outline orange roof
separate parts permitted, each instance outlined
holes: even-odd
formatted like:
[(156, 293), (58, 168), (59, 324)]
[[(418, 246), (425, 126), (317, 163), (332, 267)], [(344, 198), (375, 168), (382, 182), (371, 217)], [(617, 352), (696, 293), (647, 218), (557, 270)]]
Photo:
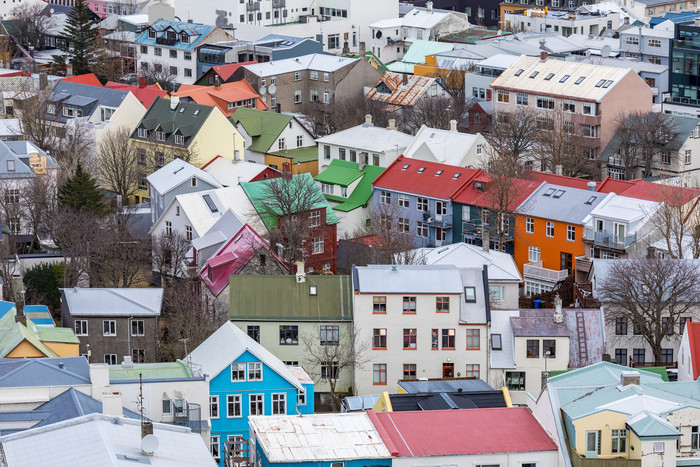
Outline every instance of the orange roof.
[(77, 75), (65, 78), (61, 78), (61, 80), (77, 83), (89, 85), (102, 87), (101, 83), (94, 73), (88, 73), (90, 74)]
[(158, 97), (166, 98), (168, 95), (168, 91), (163, 90), (160, 86), (156, 84), (147, 86), (139, 86), (114, 82), (109, 81), (104, 86), (108, 88), (120, 90), (129, 91), (148, 109), (153, 102)]
[(218, 87), (192, 85), (182, 84), (175, 95), (181, 98), (188, 97), (198, 104), (212, 106), (216, 106), (228, 117), (232, 116), (237, 108), (235, 107), (229, 108), (228, 104), (252, 99), (256, 99), (256, 110), (265, 110), (269, 109), (249, 83), (244, 80), (229, 83), (225, 83)]

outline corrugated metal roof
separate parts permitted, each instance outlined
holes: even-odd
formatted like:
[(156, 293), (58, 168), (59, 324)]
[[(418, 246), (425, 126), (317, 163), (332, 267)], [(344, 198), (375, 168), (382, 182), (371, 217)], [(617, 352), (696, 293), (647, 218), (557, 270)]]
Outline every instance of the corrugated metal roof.
[(265, 170), (274, 170), (265, 165), (248, 161), (235, 161), (232, 159), (217, 156), (203, 167), (202, 170), (213, 176), (218, 182), (224, 186), (233, 186), (243, 182), (248, 182), (257, 177)]
[(151, 174), (147, 176), (148, 183), (157, 190), (162, 196), (175, 188), (195, 177), (204, 181), (216, 188), (220, 188), (223, 186), (212, 175), (186, 162), (179, 158), (175, 159)]
[(0, 387), (60, 386), (78, 386), (91, 384), (90, 374), (87, 359), (82, 357), (35, 358), (31, 359), (0, 359)]
[(591, 191), (551, 184), (545, 182), (524, 201), (516, 211), (518, 214), (564, 222), (577, 225), (582, 224), (585, 217), (608, 195)]
[[(448, 393), (462, 391), (466, 392), (481, 391), (488, 391), (494, 389), (481, 379), (449, 378), (451, 379), (429, 379), (427, 382), (427, 389), (425, 392), (433, 393), (438, 392), (446, 392)], [(398, 381), (398, 386), (408, 393), (420, 393), (425, 386), (422, 382), (415, 380), (407, 381)]]
[[(456, 166), (464, 166), (466, 157), (472, 150), (477, 141), (481, 141), (485, 148), (487, 143), (479, 133), (475, 134), (471, 134), (433, 128), (422, 125), (406, 149), (403, 153), (404, 157), (413, 158), (417, 161), (422, 160), (433, 160), (436, 162)], [(468, 161), (472, 163), (475, 161)]]
[[(382, 102), (389, 104), (404, 106), (413, 106), (429, 89), (432, 85), (437, 83), (435, 78), (424, 76), (407, 75), (399, 73), (389, 72), (385, 72), (365, 96), (366, 99)], [(390, 91), (390, 93), (379, 92), (377, 88), (384, 84)]]
[(372, 265), (355, 267), (357, 282), (354, 289), (363, 294), (374, 293), (434, 293), (461, 294), (463, 285), (460, 273), (460, 269), (453, 266), (423, 265)]
[(67, 304), (69, 313), (73, 316), (158, 316), (161, 312), (163, 293), (163, 288), (76, 288), (60, 288), (62, 298)]
[(188, 365), (179, 359), (174, 362), (142, 363), (135, 363), (130, 366), (118, 365), (109, 365), (109, 376), (110, 382), (131, 381), (138, 381), (141, 375), (144, 381), (153, 380), (192, 378), (193, 375)]
[(258, 76), (264, 77), (304, 70), (311, 70), (325, 72), (333, 72), (350, 65), (354, 65), (359, 59), (348, 58), (325, 54), (310, 54), (298, 57), (280, 60), (275, 60), (268, 62), (249, 65), (243, 67)]
[(316, 142), (320, 144), (328, 144), (374, 152), (386, 152), (403, 151), (413, 140), (412, 136), (401, 132), (397, 130), (390, 130), (386, 128), (363, 124), (340, 131), (317, 139)]

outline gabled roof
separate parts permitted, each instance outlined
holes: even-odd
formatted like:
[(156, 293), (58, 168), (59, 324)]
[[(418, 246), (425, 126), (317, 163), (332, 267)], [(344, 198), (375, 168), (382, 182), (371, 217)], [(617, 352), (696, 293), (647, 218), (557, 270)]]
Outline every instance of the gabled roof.
[(415, 457), (522, 452), (557, 451), (557, 446), (526, 407), (522, 407), (460, 410), (441, 410), (423, 411), (368, 413), (388, 449), (394, 457)]
[(0, 179), (33, 178), (37, 176), (30, 167), (26, 164), (21, 159), (6, 142), (0, 141)]
[(635, 199), (659, 202), (665, 202), (674, 206), (683, 205), (691, 201), (700, 196), (700, 189), (687, 187), (681, 187), (675, 186), (661, 182), (659, 183), (650, 182), (638, 179), (630, 181), (624, 181), (614, 180), (607, 177), (599, 186), (597, 191), (604, 193), (615, 193), (626, 197)]
[[(584, 220), (584, 223), (589, 224), (592, 228), (593, 218), (604, 218), (614, 220), (620, 220), (629, 223), (652, 218), (660, 206), (661, 203), (620, 196), (610, 192), (589, 214)], [(628, 225), (626, 234), (630, 235), (634, 234), (645, 225), (643, 223), (639, 223), (635, 225)]]
[(246, 80), (232, 82), (219, 84), (221, 85), (217, 87), (182, 84), (174, 95), (190, 99), (199, 104), (213, 106), (217, 106), (225, 116), (229, 117), (242, 107), (237, 107), (229, 108), (229, 103), (234, 103), (243, 101), (247, 102), (251, 100), (255, 101), (255, 109), (265, 111), (268, 107), (258, 94)]
[(292, 115), (245, 108), (239, 108), (229, 119), (235, 124), (240, 124), (251, 137), (252, 142), (248, 149), (254, 151), (265, 153), (269, 151), (272, 145), (289, 123), (294, 117)]
[(221, 188), (222, 186), (212, 175), (179, 158), (175, 158), (163, 167), (154, 172), (147, 177), (147, 180), (152, 187), (162, 195), (164, 195), (185, 182), (189, 182), (194, 177), (204, 181), (216, 188)]
[(171, 100), (159, 97), (155, 99), (146, 113), (132, 133), (131, 137), (135, 139), (144, 139), (138, 137), (138, 128), (144, 128), (150, 131), (154, 131), (158, 128), (164, 129), (166, 135), (166, 139), (165, 143), (174, 144), (174, 134), (181, 134), (185, 139), (185, 145), (189, 145), (214, 110), (214, 107), (188, 102), (180, 101), (173, 110), (171, 107)]
[(471, 169), (433, 162), (419, 161), (408, 158), (399, 157), (376, 179), (373, 185), (375, 189), (385, 189), (445, 200), (449, 199), (461, 188), (472, 179), (481, 173), (481, 169)]
[[(429, 160), (433, 159), (437, 162), (457, 166), (462, 165), (464, 159), (467, 154), (472, 148), (481, 134), (472, 134), (427, 127), (426, 125), (422, 125), (408, 146), (402, 154), (406, 157), (418, 160)], [(486, 145), (486, 140), (482, 142)]]
[[(250, 61), (246, 62), (242, 62), (222, 65), (212, 67), (206, 72), (202, 76), (209, 74), (214, 74), (218, 75), (221, 79), (221, 83), (227, 82), (230, 77), (234, 74), (236, 70), (242, 66), (249, 65), (257, 64), (257, 61)], [(201, 79), (201, 77), (197, 80)]]
[(261, 362), (298, 389), (303, 389), (302, 385), (282, 361), (258, 343), (230, 321), (228, 321), (217, 330), (187, 356), (185, 360), (192, 363), (203, 375), (207, 375), (212, 379), (228, 368), (232, 362), (236, 361), (243, 353), (248, 352), (258, 358)]
[(269, 171), (278, 176), (281, 175), (279, 171), (263, 164), (256, 163), (249, 161), (238, 161), (220, 156), (216, 157), (201, 167), (201, 169), (210, 174), (222, 185), (227, 187), (236, 185), (242, 182), (249, 182), (258, 177), (265, 171)]
[(163, 288), (60, 288), (62, 295), (62, 300), (66, 302), (68, 310), (71, 316), (120, 316), (124, 317), (135, 316), (152, 317), (159, 316), (161, 312), (163, 293)]
[[(47, 307), (44, 305), (25, 305), (23, 308), (23, 312), (27, 319), (32, 322), (38, 326), (55, 326), (55, 323), (51, 314)], [(0, 314), (3, 314), (2, 310), (0, 310)]]
[(657, 415), (646, 411), (644, 411), (627, 418), (627, 424), (635, 433), (640, 438), (651, 438), (653, 439), (669, 437), (681, 437), (680, 431), (667, 421)]
[[(84, 109), (83, 117), (91, 116), (99, 106), (104, 106), (112, 108), (118, 108), (130, 92), (121, 90), (72, 82), (63, 80), (60, 80), (55, 83), (50, 99), (55, 102), (58, 101), (72, 105), (78, 106)], [(66, 118), (61, 113), (59, 117), (63, 122)]]
[(70, 386), (91, 385), (88, 360), (80, 355), (79, 357), (36, 358), (28, 359), (0, 359), (0, 387), (60, 386)]
[(393, 412), (424, 410), (444, 410), (507, 407), (503, 391), (488, 388), (490, 389), (479, 391), (444, 392), (397, 394), (390, 394), (389, 397)]
[[(424, 76), (419, 76), (390, 72), (385, 72), (364, 97), (367, 99), (401, 106), (413, 106), (429, 89), (432, 85), (437, 83), (436, 78)], [(380, 92), (379, 88), (383, 89), (387, 88), (391, 93)]]
[(347, 198), (333, 195), (324, 195), (328, 199), (340, 204), (333, 206), (334, 211), (348, 212), (361, 207), (367, 205), (372, 196), (372, 184), (383, 171), (381, 167), (373, 166), (368, 164), (361, 170), (359, 170), (359, 163), (337, 159), (333, 159), (327, 168), (314, 178), (318, 182), (345, 187), (356, 181), (359, 177), (360, 180), (356, 186)]
[[(489, 183), (492, 179), (490, 175), (483, 173), (465, 185), (457, 192), (452, 196), (452, 200), (457, 203), (491, 209), (498, 209), (502, 201), (498, 199), (499, 195), (497, 189), (496, 192), (489, 190)], [(523, 179), (511, 179), (512, 188), (508, 196), (510, 199), (508, 205), (507, 210), (511, 212), (518, 208), (541, 184), (542, 182)], [(476, 186), (477, 182), (483, 183), (484, 188), (478, 190)]]
[(526, 199), (516, 211), (519, 214), (574, 224), (582, 224), (586, 217), (607, 195), (590, 191), (558, 185), (543, 183)]
[(398, 383), (399, 388), (410, 394), (415, 394), (424, 392), (433, 393), (446, 392), (444, 393), (463, 392), (476, 392), (493, 390), (494, 389), (481, 379), (459, 378), (444, 378), (442, 379), (428, 379), (427, 381), (411, 380), (400, 380)]
[(184, 44), (178, 36), (175, 43), (172, 47), (183, 50), (194, 51), (217, 27), (217, 26), (179, 21), (171, 21), (162, 19), (158, 19), (141, 33), (134, 41), (138, 44), (151, 45), (156, 46), (156, 38), (150, 38), (148, 35), (149, 30), (154, 29), (158, 36), (164, 31), (169, 29), (178, 34), (183, 33), (189, 34), (190, 38), (188, 42)]
[(89, 74), (76, 75), (68, 77), (62, 78), (59, 80), (64, 81), (102, 87), (102, 85), (99, 80), (94, 73), (87, 73)]
[(391, 130), (387, 128), (362, 124), (316, 139), (316, 143), (341, 146), (375, 152), (393, 153), (396, 154), (396, 151), (403, 151), (413, 140), (412, 136), (401, 132), (397, 130)]
[(58, 354), (43, 343), (40, 335), (37, 326), (30, 322), (28, 326), (16, 321), (15, 317), (17, 313), (15, 308), (12, 308), (3, 315), (0, 319), (0, 358), (5, 358), (22, 343), (26, 341), (40, 353), (46, 357), (58, 357)]
[(490, 249), (486, 251), (481, 247), (464, 243), (454, 243), (443, 247), (427, 248), (422, 248), (412, 251), (411, 254), (419, 258), (422, 263), (428, 265), (453, 265), (457, 267), (481, 267), (485, 264), (488, 268), (488, 276), (490, 281), (507, 281), (522, 282), (522, 278), (511, 254)]
[(373, 293), (431, 293), (461, 294), (463, 285), (459, 268), (453, 266), (415, 265), (371, 265), (369, 266), (357, 266), (353, 267), (354, 285), (356, 293), (364, 294)]
[(344, 67), (353, 65), (360, 59), (349, 58), (326, 54), (315, 53), (294, 58), (284, 59), (249, 65), (245, 65), (245, 69), (258, 76), (263, 77), (272, 76), (296, 71), (309, 70), (324, 72), (334, 72)]
[(586, 190), (589, 189), (589, 183), (594, 183), (596, 187), (600, 186), (601, 182), (595, 182), (590, 180), (545, 172), (533, 171), (531, 170), (526, 172), (524, 178), (528, 180), (539, 182), (546, 182), (551, 184)]
[(129, 84), (119, 83), (109, 81), (103, 86), (107, 88), (116, 89), (131, 92), (142, 104), (147, 109), (149, 108), (155, 99), (159, 97), (164, 98), (168, 96), (168, 91), (164, 90), (157, 84), (142, 86), (144, 87)]

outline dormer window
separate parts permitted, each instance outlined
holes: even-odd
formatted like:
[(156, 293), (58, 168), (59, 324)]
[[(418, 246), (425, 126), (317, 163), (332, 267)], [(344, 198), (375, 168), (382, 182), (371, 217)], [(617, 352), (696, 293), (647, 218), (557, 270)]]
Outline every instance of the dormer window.
[(156, 138), (157, 141), (164, 142), (166, 139), (165, 132), (161, 130), (156, 130), (155, 134)]
[(138, 128), (137, 134), (139, 138), (147, 138), (147, 133), (148, 133), (147, 129), (143, 128)]
[(181, 42), (186, 44), (189, 43), (189, 35), (186, 33), (182, 33), (181, 36)]
[(155, 39), (156, 37), (156, 33), (154, 29), (149, 29), (148, 32), (148, 37), (152, 39)]
[(484, 183), (482, 182), (474, 182), (474, 186), (475, 190), (482, 191), (484, 191), (485, 187)]
[(184, 144), (184, 136), (175, 134), (177, 135), (174, 135), (174, 141), (176, 145), (180, 145), (183, 146)]

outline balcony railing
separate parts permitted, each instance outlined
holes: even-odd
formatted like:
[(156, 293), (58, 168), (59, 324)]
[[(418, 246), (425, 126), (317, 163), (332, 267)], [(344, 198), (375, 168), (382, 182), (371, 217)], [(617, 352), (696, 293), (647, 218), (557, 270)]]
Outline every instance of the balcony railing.
[(387, 37), (387, 43), (388, 45), (399, 44), (403, 43), (404, 41), (403, 39), (399, 37), (397, 38)]
[(272, 0), (272, 7), (275, 8), (285, 8), (286, 6), (286, 0)]
[[(462, 221), (462, 234), (477, 239), (481, 239), (483, 234), (484, 227), (482, 221), (477, 220)], [(493, 227), (487, 227), (489, 230), (489, 235), (491, 240), (496, 240), (500, 238), (497, 230), (494, 225)], [(513, 233), (510, 229), (505, 232), (504, 237), (506, 241), (513, 239)]]
[(201, 406), (200, 404), (185, 402), (183, 407), (176, 407), (173, 416), (173, 424), (188, 427), (194, 432), (199, 433), (201, 432)]
[(600, 230), (596, 231), (590, 228), (584, 228), (584, 241), (590, 241), (594, 243), (594, 245), (623, 250), (631, 244), (636, 241), (636, 234), (624, 236), (614, 235), (609, 230)]
[(426, 211), (423, 213), (424, 221), (430, 226), (439, 228), (443, 228), (447, 229), (452, 227), (452, 215), (448, 214), (435, 214), (431, 212)]
[(569, 274), (568, 270), (553, 270), (542, 267), (542, 261), (538, 261), (536, 262), (532, 262), (524, 265), (524, 278), (526, 278), (548, 282), (555, 284), (566, 279)]
[(156, 37), (156, 44), (163, 45), (172, 46), (176, 44), (177, 42), (177, 38), (170, 38), (163, 36), (159, 36), (161, 37)]
[(665, 99), (664, 102), (673, 103), (698, 107), (700, 107), (700, 100), (690, 98), (686, 97), (676, 96), (670, 96)]
[(668, 369), (678, 369), (678, 362), (659, 362), (655, 361), (649, 362), (636, 362), (632, 359), (630, 359), (630, 367), (634, 368), (655, 367), (664, 367)]

